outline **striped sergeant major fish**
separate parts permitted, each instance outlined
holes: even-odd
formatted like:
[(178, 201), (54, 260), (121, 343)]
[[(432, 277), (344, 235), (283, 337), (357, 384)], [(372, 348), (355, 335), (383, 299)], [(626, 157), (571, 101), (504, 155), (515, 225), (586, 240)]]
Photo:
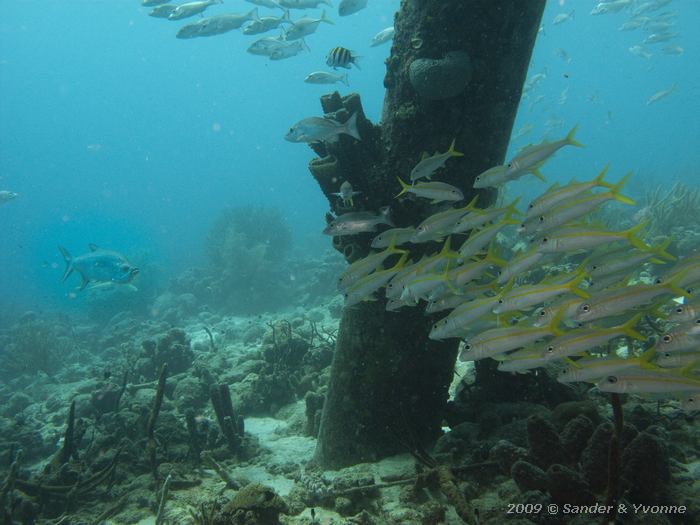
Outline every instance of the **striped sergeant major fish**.
[(339, 67), (350, 69), (353, 64), (359, 69), (361, 69), (357, 61), (359, 57), (350, 50), (339, 46), (331, 49), (326, 58), (326, 64), (335, 69)]

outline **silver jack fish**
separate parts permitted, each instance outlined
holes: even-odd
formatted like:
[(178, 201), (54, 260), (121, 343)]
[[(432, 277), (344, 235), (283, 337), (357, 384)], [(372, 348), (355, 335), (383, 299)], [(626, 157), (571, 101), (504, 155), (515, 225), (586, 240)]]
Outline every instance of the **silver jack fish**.
[(82, 280), (79, 289), (83, 290), (89, 283), (102, 284), (110, 283), (117, 284), (129, 284), (139, 272), (139, 269), (131, 265), (125, 257), (117, 252), (101, 249), (93, 244), (89, 245), (90, 252), (73, 258), (66, 249), (59, 245), (59, 249), (66, 263), (66, 268), (62, 278), (64, 282), (74, 270), (80, 274)]
[(177, 32), (176, 37), (182, 39), (211, 36), (222, 34), (239, 28), (248, 21), (260, 21), (257, 8), (255, 8), (249, 12), (244, 14), (229, 14), (203, 18), (197, 22), (185, 25)]
[(180, 4), (168, 17), (169, 20), (178, 20), (194, 16), (203, 12), (212, 5), (219, 4), (223, 4), (223, 0), (201, 0), (199, 1), (189, 2), (184, 4)]
[(333, 5), (330, 0), (278, 0), (279, 5), (284, 8), (291, 9), (300, 9), (317, 8), (320, 4), (324, 4), (333, 7)]
[(14, 192), (3, 190), (1, 191), (0, 192), (0, 205), (4, 204), (18, 197), (18, 194)]
[(339, 5), (338, 10), (340, 16), (348, 16), (357, 12), (363, 9), (367, 6), (367, 0), (341, 0)]

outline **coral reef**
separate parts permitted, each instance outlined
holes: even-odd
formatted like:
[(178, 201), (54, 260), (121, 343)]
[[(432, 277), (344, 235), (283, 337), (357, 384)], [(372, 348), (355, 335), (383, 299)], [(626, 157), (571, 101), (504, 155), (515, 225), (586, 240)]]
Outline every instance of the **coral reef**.
[(11, 328), (0, 331), (0, 380), (8, 382), (22, 375), (33, 375), (41, 372), (53, 378), (65, 365), (69, 358), (74, 355), (78, 345), (68, 325), (52, 319), (43, 319), (33, 312), (27, 312)]
[(669, 189), (667, 185), (660, 185), (648, 191), (641, 202), (641, 208), (634, 216), (635, 222), (648, 221), (648, 237), (669, 237), (673, 240), (676, 251), (680, 254), (687, 254), (700, 247), (700, 218), (697, 211), (700, 207), (700, 189), (691, 187), (681, 182), (676, 182)]
[(224, 508), (213, 518), (213, 525), (279, 525), (279, 515), (288, 511), (285, 501), (277, 495), (272, 488), (259, 484), (249, 484), (242, 488)]
[(291, 298), (290, 275), (286, 264), (291, 246), (291, 230), (278, 210), (263, 208), (231, 208), (224, 211), (209, 232), (206, 245), (211, 264), (209, 291), (212, 295), (206, 299), (215, 307), (226, 307), (229, 312), (255, 313), (277, 309)]
[(171, 374), (177, 374), (186, 371), (193, 363), (194, 355), (190, 347), (190, 341), (185, 332), (181, 329), (174, 328), (156, 341), (149, 339), (142, 341), (143, 357), (136, 362), (135, 372), (139, 375), (147, 379), (153, 379), (164, 364), (168, 364)]

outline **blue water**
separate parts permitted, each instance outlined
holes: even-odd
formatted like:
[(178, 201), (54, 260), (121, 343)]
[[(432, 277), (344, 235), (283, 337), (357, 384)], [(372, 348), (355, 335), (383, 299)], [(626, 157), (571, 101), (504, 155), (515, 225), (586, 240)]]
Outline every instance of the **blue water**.
[[(304, 84), (303, 77), (311, 71), (325, 69), (324, 58), (331, 46), (342, 45), (359, 53), (362, 71), (350, 71), (351, 88), (337, 85), (341, 92), (359, 91), (369, 118), (377, 121), (382, 108), (384, 63), (391, 47), (368, 47), (371, 36), (391, 23), (399, 0), (371, 0), (366, 10), (345, 19), (328, 10), (335, 26), (323, 25), (307, 40), (312, 52), (277, 63), (244, 51), (255, 38), (236, 31), (211, 38), (176, 40), (175, 33), (183, 23), (151, 18), (137, 0), (101, 1), (82, 0), (60, 1), (24, 0), (4, 3), (0, 27), (0, 188), (18, 192), (21, 198), (0, 207), (3, 244), (0, 254), (0, 310), (57, 307), (80, 310), (84, 302), (68, 297), (77, 282), (59, 283), (64, 264), (56, 246), (63, 245), (76, 255), (85, 251), (89, 242), (149, 261), (165, 279), (205, 260), (204, 241), (208, 229), (227, 205), (261, 204), (282, 209), (298, 247), (317, 250), (331, 242), (320, 234), (327, 203), (305, 167), (314, 154), (306, 146), (282, 140), (288, 126), (304, 117), (321, 114), (317, 97), (333, 88)], [(662, 44), (648, 47), (654, 56), (648, 60), (632, 55), (627, 48), (640, 42), (645, 33), (617, 31), (629, 14), (588, 16), (596, 1), (548, 3), (529, 74), (546, 72), (547, 78), (523, 103), (513, 131), (532, 123), (533, 132), (513, 143), (511, 150), (544, 137), (548, 119), (561, 119), (561, 127), (550, 132), (551, 139), (563, 136), (574, 123), (579, 125), (578, 139), (587, 145), (583, 150), (564, 149), (543, 170), (549, 180), (592, 177), (609, 161), (613, 180), (629, 170), (636, 172), (629, 189), (640, 191), (652, 184), (676, 179), (697, 183), (700, 175), (697, 139), (700, 134), (700, 87), (698, 63), (700, 1), (676, 0), (667, 9), (679, 11), (676, 44), (686, 49), (682, 56), (661, 55)], [(209, 10), (209, 14), (248, 11), (250, 3), (230, 0)], [(654, 105), (646, 106), (646, 99), (676, 82), (679, 91)], [(557, 13), (570, 11), (576, 9), (575, 19), (558, 26), (550, 24)], [(513, 186), (513, 193), (532, 187), (532, 179)], [(563, 48), (572, 59), (567, 64), (554, 53)], [(528, 104), (539, 95), (546, 98), (531, 111)], [(566, 103), (559, 104), (562, 91), (569, 88)]]

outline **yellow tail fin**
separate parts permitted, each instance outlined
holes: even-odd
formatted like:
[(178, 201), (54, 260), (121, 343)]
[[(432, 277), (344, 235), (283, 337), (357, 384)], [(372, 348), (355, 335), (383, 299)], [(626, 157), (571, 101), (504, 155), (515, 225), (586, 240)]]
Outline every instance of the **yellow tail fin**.
[(595, 178), (593, 182), (595, 186), (604, 187), (610, 189), (614, 188), (614, 185), (608, 182), (604, 181), (605, 176), (609, 167), (608, 163)]
[(610, 191), (615, 200), (622, 203), (631, 205), (635, 205), (636, 203), (634, 200), (619, 193), (623, 187), (629, 179), (632, 174), (633, 173), (629, 172), (616, 184), (611, 189)]
[(635, 235), (638, 233), (648, 224), (648, 221), (645, 221), (629, 229), (625, 232), (625, 236), (628, 241), (633, 247), (643, 251), (649, 251), (652, 249), (638, 237)]
[(397, 198), (404, 194), (408, 192), (411, 187), (412, 186), (407, 184), (399, 177), (397, 177), (397, 179), (401, 185), (402, 189), (399, 194), (398, 194), (394, 197)]
[(576, 276), (566, 283), (566, 286), (570, 292), (583, 298), (589, 298), (590, 296), (587, 292), (577, 287), (587, 276), (587, 273), (581, 269)]
[(676, 260), (677, 258), (668, 252), (666, 250), (672, 242), (672, 238), (668, 238), (659, 244), (653, 247), (649, 247), (649, 252), (653, 253), (659, 257), (659, 258), (671, 260)]
[(641, 318), (643, 314), (639, 313), (630, 319), (620, 327), (624, 334), (629, 337), (635, 339), (642, 341), (646, 341), (647, 338), (645, 337), (636, 330), (634, 328)]
[(454, 149), (455, 145), (456, 137), (452, 142), (447, 152), (450, 156), (455, 157), (460, 157), (464, 156), (464, 153), (459, 152)]
[(578, 126), (578, 124), (571, 129), (565, 138), (566, 143), (573, 146), (578, 147), (585, 147), (582, 143), (578, 142), (575, 138), (575, 134), (577, 130)]

